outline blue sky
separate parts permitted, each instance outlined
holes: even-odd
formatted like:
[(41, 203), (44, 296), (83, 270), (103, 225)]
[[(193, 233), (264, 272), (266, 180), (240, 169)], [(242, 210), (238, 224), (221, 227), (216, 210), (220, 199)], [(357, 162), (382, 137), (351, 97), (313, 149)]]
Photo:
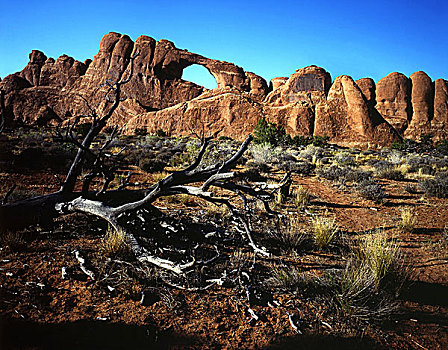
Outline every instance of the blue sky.
[[(102, 36), (111, 31), (126, 33), (134, 40), (141, 34), (173, 41), (177, 47), (201, 54), (207, 57), (232, 62), (269, 80), (278, 76), (288, 76), (299, 68), (313, 64), (321, 66), (331, 73), (333, 80), (337, 75), (347, 74), (354, 78), (371, 77), (376, 81), (394, 71), (401, 72), (408, 76), (419, 69), (425, 71), (434, 79), (441, 78), (448, 79), (448, 2), (432, 0), (420, 1), (270, 1), (263, 0), (253, 1), (192, 1), (188, 0), (176, 1), (116, 1), (93, 1), (0, 0), (0, 78), (20, 70), (27, 64), (29, 51), (39, 49), (48, 56), (55, 57), (66, 54), (82, 61), (93, 56), (97, 53)], [(185, 73), (184, 77), (200, 83), (201, 73)]]

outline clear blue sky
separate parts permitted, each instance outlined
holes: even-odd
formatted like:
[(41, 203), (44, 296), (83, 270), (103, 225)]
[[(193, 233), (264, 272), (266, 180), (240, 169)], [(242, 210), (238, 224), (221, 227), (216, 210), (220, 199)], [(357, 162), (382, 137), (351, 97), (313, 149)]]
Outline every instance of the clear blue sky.
[(173, 41), (177, 47), (201, 54), (207, 57), (232, 62), (269, 80), (278, 76), (290, 76), (296, 69), (313, 64), (321, 66), (331, 73), (333, 80), (337, 75), (347, 74), (354, 78), (371, 77), (376, 81), (394, 71), (399, 71), (408, 76), (417, 70), (424, 70), (434, 79), (441, 78), (448, 79), (448, 2), (444, 0), (406, 1), (269, 1), (263, 0), (253, 1), (235, 0), (217, 1), (184, 0), (178, 1), (115, 1), (92, 1), (0, 0), (0, 78), (20, 70), (27, 64), (29, 51), (37, 49), (54, 58), (66, 54), (82, 61), (93, 56), (97, 53), (102, 36), (110, 31), (126, 33), (134, 40), (141, 34)]

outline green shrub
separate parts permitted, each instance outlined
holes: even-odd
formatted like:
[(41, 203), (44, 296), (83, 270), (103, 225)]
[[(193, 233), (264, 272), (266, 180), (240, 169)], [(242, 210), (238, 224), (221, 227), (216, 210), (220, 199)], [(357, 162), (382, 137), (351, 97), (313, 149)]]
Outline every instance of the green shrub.
[(158, 129), (156, 132), (156, 136), (161, 137), (166, 137), (167, 135), (167, 133), (161, 129)]
[(260, 144), (270, 144), (273, 146), (278, 146), (279, 144), (283, 144), (287, 136), (287, 135), (283, 126), (279, 125), (269, 122), (268, 123), (264, 117), (259, 119), (257, 124), (255, 128), (255, 135), (254, 142)]
[(436, 148), (440, 153), (444, 155), (448, 155), (448, 139), (442, 139), (444, 140), (440, 140), (436, 145)]

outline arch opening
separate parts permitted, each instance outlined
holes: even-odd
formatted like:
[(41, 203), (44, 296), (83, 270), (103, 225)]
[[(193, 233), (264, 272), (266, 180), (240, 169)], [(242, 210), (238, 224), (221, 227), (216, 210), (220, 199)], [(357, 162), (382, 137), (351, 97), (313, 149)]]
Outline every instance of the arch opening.
[(182, 77), (183, 80), (189, 81), (204, 87), (208, 89), (214, 89), (218, 87), (217, 82), (215, 78), (204, 66), (198, 64), (194, 64), (187, 67), (183, 70)]

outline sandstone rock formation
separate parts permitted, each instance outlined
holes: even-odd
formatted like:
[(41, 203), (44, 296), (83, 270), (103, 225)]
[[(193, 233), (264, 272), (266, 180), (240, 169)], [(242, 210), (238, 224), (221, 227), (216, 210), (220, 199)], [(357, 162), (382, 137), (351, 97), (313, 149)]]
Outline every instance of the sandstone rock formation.
[(331, 75), (322, 68), (315, 66), (310, 66), (298, 70), (282, 85), (270, 93), (266, 98), (266, 102), (275, 105), (285, 105), (296, 102), (306, 102), (313, 105), (325, 99), (331, 84)]
[(364, 143), (372, 142), (378, 144), (390, 144), (395, 141), (399, 141), (400, 138), (396, 131), (378, 114), (373, 113), (369, 108), (365, 95), (351, 77), (347, 76), (339, 76), (335, 80), (328, 94), (327, 100), (316, 107), (315, 131), (315, 135), (329, 136), (331, 140), (341, 143), (347, 144)]
[(405, 136), (415, 139), (418, 139), (421, 134), (428, 134), (431, 130), (430, 123), (434, 115), (434, 90), (431, 79), (425, 72), (420, 71), (412, 74), (410, 77), (412, 84), (412, 89), (411, 98), (413, 114), (409, 126), (405, 132)]
[(436, 140), (444, 139), (448, 139), (448, 81), (441, 79), (437, 79), (434, 83), (435, 90), (434, 99), (434, 117), (431, 123), (431, 130), (434, 134)]
[(369, 107), (370, 108), (375, 107), (376, 99), (376, 86), (374, 81), (370, 78), (361, 78), (363, 79), (356, 80), (356, 85), (358, 86), (362, 93)]
[(286, 83), (288, 79), (288, 77), (277, 77), (270, 80), (270, 90), (272, 91), (277, 89)]
[[(64, 54), (57, 59), (48, 58), (39, 50), (32, 50), (28, 64), (22, 71), (8, 76), (0, 81), (0, 88), (5, 92), (5, 113), (7, 125), (22, 123), (46, 125), (89, 113), (84, 98), (93, 107), (104, 108), (104, 82), (126, 76), (131, 56), (138, 52), (134, 62), (134, 73), (129, 83), (123, 86), (123, 92), (127, 99), (118, 108), (109, 123), (124, 126), (126, 132), (133, 133), (137, 129), (146, 128), (150, 133), (161, 129), (173, 135), (189, 135), (193, 129), (205, 127), (211, 132), (221, 131), (220, 135), (242, 139), (251, 131), (261, 117), (284, 126), (290, 135), (328, 135), (331, 141), (346, 144), (369, 144), (388, 145), (404, 136), (416, 139), (423, 133), (432, 133), (438, 139), (447, 137), (448, 117), (448, 94), (447, 81), (440, 79), (433, 82), (424, 72), (414, 73), (410, 79), (400, 73), (392, 73), (375, 84), (369, 77), (355, 81), (348, 76), (339, 76), (332, 85), (330, 74), (320, 67), (312, 66), (299, 69), (289, 77), (272, 78), (269, 87), (263, 78), (231, 63), (212, 59), (177, 48), (168, 40), (157, 41), (149, 36), (140, 36), (134, 42), (126, 35), (111, 32), (102, 38), (99, 50), (92, 61), (79, 62)], [(183, 69), (194, 64), (202, 65), (215, 77), (219, 88), (210, 90), (182, 79)]]
[(376, 87), (376, 108), (381, 115), (402, 135), (408, 126), (412, 116), (410, 100), (411, 96), (411, 86), (410, 81), (407, 77), (400, 73), (394, 72), (377, 82)]

